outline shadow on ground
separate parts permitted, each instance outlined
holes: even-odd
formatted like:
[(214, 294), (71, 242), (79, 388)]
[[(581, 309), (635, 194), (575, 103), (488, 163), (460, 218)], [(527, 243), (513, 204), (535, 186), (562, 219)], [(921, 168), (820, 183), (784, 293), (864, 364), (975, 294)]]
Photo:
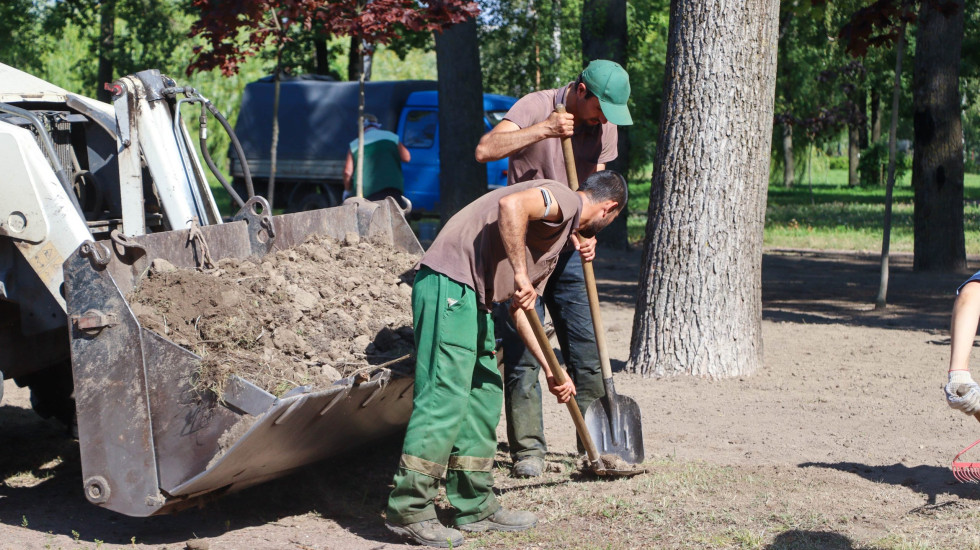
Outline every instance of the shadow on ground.
[[(288, 476), (204, 503), (200, 508), (184, 510), (175, 514), (148, 518), (127, 517), (90, 504), (83, 496), (81, 465), (77, 442), (28, 411), (4, 406), (0, 411), (5, 423), (0, 430), (0, 470), (6, 483), (0, 482), (0, 524), (23, 527), (42, 533), (67, 536), (94, 543), (96, 539), (108, 544), (128, 544), (171, 545), (197, 538), (210, 538), (243, 528), (274, 523), (290, 516), (313, 514), (331, 519), (342, 528), (368, 540), (375, 540), (380, 544), (402, 542), (383, 527), (382, 515), (401, 448), (401, 437), (393, 437), (364, 451), (351, 453), (304, 468)], [(21, 416), (21, 410), (25, 416), (12, 423), (9, 416)], [(31, 432), (36, 437), (23, 437)], [(40, 465), (55, 462), (46, 468)]]
[[(771, 251), (764, 254), (762, 266), (763, 317), (769, 321), (820, 324), (840, 324), (901, 329), (947, 331), (950, 313), (956, 289), (973, 272), (955, 273), (913, 272), (911, 254), (893, 254), (890, 259), (887, 308), (876, 311), (874, 307), (880, 284), (880, 260), (878, 255), (842, 252)], [(635, 306), (642, 250), (635, 246), (631, 251), (598, 256), (595, 265), (598, 292), (603, 303), (614, 303), (630, 307)]]
[(832, 532), (801, 530), (790, 530), (779, 534), (774, 538), (773, 542), (766, 546), (766, 550), (789, 550), (801, 548), (819, 548), (823, 550), (850, 550), (855, 548), (851, 539), (838, 533)]
[(951, 494), (963, 499), (980, 500), (980, 485), (957, 482), (949, 468), (923, 465), (909, 467), (899, 463), (881, 466), (875, 466), (852, 462), (825, 463), (819, 462), (806, 462), (798, 465), (802, 468), (822, 468), (851, 473), (870, 481), (906, 487), (925, 496), (927, 500), (926, 506), (937, 505), (937, 496), (941, 494)]
[(969, 277), (969, 273), (912, 272), (912, 255), (895, 255), (890, 260), (887, 306), (884, 310), (874, 310), (874, 303), (880, 283), (880, 260), (874, 255), (797, 252), (770, 252), (763, 257), (763, 316), (767, 320), (821, 324), (839, 323), (882, 328), (946, 331), (956, 288)]

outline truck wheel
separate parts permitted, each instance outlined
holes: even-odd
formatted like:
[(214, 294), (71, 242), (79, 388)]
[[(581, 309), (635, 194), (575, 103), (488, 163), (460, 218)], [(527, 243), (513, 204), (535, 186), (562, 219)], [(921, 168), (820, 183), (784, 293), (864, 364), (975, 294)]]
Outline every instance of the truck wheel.
[(75, 401), (73, 393), (73, 382), (70, 361), (60, 364), (27, 376), (17, 379), (18, 386), (29, 386), (31, 392), (30, 401), (34, 412), (43, 418), (53, 418), (63, 423), (66, 427), (71, 428), (75, 425)]

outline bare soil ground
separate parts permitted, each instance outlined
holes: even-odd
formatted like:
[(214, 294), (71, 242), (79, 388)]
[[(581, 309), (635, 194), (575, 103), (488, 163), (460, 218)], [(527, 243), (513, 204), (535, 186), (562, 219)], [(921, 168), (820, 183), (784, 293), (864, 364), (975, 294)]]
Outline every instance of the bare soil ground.
[[(889, 309), (877, 313), (870, 304), (879, 284), (875, 257), (849, 254), (770, 251), (763, 260), (765, 367), (751, 376), (719, 381), (685, 378), (656, 380), (618, 371), (616, 388), (642, 406), (647, 474), (627, 479), (595, 479), (577, 474), (574, 432), (566, 410), (549, 399), (545, 403), (550, 470), (542, 479), (518, 480), (508, 477), (510, 461), (502, 443), (495, 472), (500, 498), (506, 506), (534, 510), (541, 520), (537, 529), (518, 534), (496, 534), (467, 538), (469, 548), (980, 548), (980, 489), (955, 482), (948, 468), (953, 455), (980, 436), (980, 424), (945, 407), (941, 392), (948, 355), (948, 319), (955, 288), (967, 275), (912, 274), (909, 256), (893, 256)], [(211, 549), (355, 549), (408, 548), (383, 529), (381, 515), (400, 449), (397, 439), (360, 454), (321, 462), (300, 472), (172, 516), (143, 519), (123, 517), (88, 504), (82, 496), (77, 442), (65, 438), (59, 427), (30, 413), (27, 394), (8, 381), (0, 418), (0, 549), (45, 548), (100, 548), (181, 549), (192, 539)], [(619, 255), (608, 253), (597, 262), (604, 317), (614, 368), (622, 368), (628, 355), (639, 251)]]

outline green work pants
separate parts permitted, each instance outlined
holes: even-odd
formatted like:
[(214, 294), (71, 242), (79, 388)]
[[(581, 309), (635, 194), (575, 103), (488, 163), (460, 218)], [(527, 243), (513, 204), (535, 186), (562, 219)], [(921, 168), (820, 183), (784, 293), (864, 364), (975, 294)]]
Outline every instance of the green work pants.
[(496, 427), (499, 421), (503, 398), (502, 382), (494, 355), (494, 339), (490, 314), (479, 309), (474, 290), (424, 266), (416, 276), (412, 296), (415, 337), (417, 351), (413, 411), (406, 432), (402, 454), (387, 508), (387, 521), (400, 524), (408, 524), (436, 518), (434, 500), (438, 493), (440, 479), (445, 478), (448, 500), (456, 510), (455, 524), (460, 525), (479, 521), (495, 513), (500, 507), (493, 493), (492, 467), (496, 444)]

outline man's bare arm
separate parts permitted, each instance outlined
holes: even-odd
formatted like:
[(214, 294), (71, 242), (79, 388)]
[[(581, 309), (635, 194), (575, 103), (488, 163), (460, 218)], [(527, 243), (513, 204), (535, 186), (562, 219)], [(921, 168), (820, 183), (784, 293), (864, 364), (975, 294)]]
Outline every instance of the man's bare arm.
[(568, 113), (552, 113), (546, 120), (522, 129), (511, 120), (504, 120), (497, 124), (491, 131), (482, 137), (476, 149), (475, 157), (479, 162), (484, 163), (504, 158), (523, 148), (548, 138), (571, 136), (574, 130), (574, 117)]
[(352, 156), (349, 150), (346, 155), (345, 166), (342, 173), (343, 179), (343, 183), (345, 191), (351, 191), (351, 182), (354, 170), (354, 164)]
[(533, 188), (504, 196), (498, 203), (499, 212), (498, 221), (501, 238), (507, 255), (515, 274), (515, 299), (524, 310), (533, 307), (536, 293), (528, 276), (526, 262), (526, 238), (527, 226), (530, 221), (545, 219), (551, 221), (558, 221), (562, 219), (562, 212), (556, 201), (552, 201), (551, 209), (547, 209), (541, 188)]

